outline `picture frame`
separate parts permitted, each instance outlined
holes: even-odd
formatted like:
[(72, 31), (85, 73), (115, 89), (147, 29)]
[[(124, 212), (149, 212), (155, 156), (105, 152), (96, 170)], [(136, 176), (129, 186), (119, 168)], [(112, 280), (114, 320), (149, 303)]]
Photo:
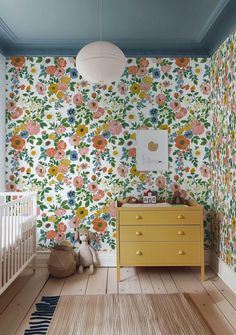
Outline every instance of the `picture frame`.
[(168, 130), (145, 130), (137, 130), (136, 137), (137, 144), (136, 151), (137, 167), (136, 165), (137, 171), (168, 171)]

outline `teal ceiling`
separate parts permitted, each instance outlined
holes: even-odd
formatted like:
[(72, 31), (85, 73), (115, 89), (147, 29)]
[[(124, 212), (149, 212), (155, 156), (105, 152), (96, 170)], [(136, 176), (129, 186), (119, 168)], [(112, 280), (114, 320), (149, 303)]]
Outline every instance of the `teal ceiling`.
[(223, 39), (234, 29), (236, 22), (236, 0), (62, 0), (0, 0), (0, 49), (6, 55), (76, 55), (79, 49), (89, 42), (101, 39), (113, 42), (119, 46), (127, 56), (174, 56), (178, 55), (201, 56), (209, 56)]

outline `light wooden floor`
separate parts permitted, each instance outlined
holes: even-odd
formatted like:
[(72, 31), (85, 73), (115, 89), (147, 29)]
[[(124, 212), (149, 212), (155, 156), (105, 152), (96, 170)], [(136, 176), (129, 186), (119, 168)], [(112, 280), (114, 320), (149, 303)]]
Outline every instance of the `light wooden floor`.
[(148, 294), (153, 293), (157, 294), (183, 292), (189, 293), (197, 306), (208, 322), (214, 331), (216, 335), (236, 335), (236, 296), (226, 285), (220, 278), (216, 276), (209, 267), (206, 272), (207, 280), (202, 283), (199, 280), (199, 273), (195, 270), (188, 268), (125, 268), (121, 269), (121, 276), (122, 280), (118, 286), (116, 282), (116, 268), (98, 268), (94, 275), (90, 276), (86, 273), (82, 275), (76, 274), (66, 279), (62, 279), (48, 278), (47, 268), (38, 268), (35, 274), (32, 274), (32, 270), (28, 269), (4, 292), (0, 298), (0, 335), (20, 335), (24, 334), (24, 330), (27, 326), (36, 301), (40, 301), (43, 295), (62, 295), (107, 294), (115, 293), (124, 294), (130, 293), (137, 294)]

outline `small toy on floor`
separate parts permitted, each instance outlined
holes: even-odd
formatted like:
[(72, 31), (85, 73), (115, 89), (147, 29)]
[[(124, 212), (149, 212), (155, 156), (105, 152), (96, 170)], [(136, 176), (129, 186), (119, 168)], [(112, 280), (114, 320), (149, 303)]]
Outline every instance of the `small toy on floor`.
[(89, 245), (89, 242), (93, 235), (89, 230), (85, 228), (81, 228), (79, 231), (79, 239), (82, 243), (79, 249), (78, 253), (79, 273), (83, 273), (85, 267), (89, 267), (89, 274), (93, 274), (94, 270), (94, 265), (96, 265), (97, 261), (96, 253), (94, 249)]

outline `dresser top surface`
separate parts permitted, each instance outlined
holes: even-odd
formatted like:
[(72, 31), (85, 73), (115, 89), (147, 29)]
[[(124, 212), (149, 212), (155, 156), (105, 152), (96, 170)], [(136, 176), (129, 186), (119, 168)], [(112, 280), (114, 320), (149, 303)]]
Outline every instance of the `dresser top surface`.
[(125, 203), (120, 207), (116, 207), (117, 211), (135, 211), (139, 210), (152, 211), (180, 211), (178, 210), (185, 211), (191, 211), (202, 210), (202, 206), (191, 200), (186, 204), (171, 204), (167, 203), (147, 204), (139, 204), (137, 203), (133, 204), (129, 204)]

